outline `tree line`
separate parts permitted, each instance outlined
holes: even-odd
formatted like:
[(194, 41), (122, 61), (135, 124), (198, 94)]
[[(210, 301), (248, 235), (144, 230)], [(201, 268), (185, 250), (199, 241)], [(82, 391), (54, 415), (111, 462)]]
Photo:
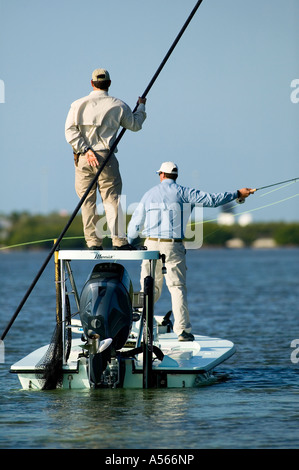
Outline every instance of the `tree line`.
[[(15, 212), (8, 215), (0, 215), (0, 243), (1, 247), (14, 247), (14, 249), (48, 249), (52, 247), (55, 239), (59, 236), (69, 219), (69, 214), (52, 213), (47, 215), (33, 215), (27, 212), (19, 213)], [(230, 226), (224, 225), (220, 225), (215, 222), (203, 222), (203, 248), (211, 246), (217, 247), (226, 246), (229, 241), (235, 239), (241, 240), (244, 245), (249, 247), (258, 239), (265, 238), (273, 240), (277, 246), (299, 246), (299, 222), (264, 222), (252, 223), (246, 226), (241, 226), (236, 223)], [(85, 248), (85, 242), (83, 234), (81, 215), (79, 214), (75, 218), (61, 243), (60, 249), (81, 249)], [(112, 241), (108, 238), (104, 238), (104, 248), (109, 248)], [(130, 219), (130, 214), (127, 217), (127, 224)], [(141, 244), (143, 240), (139, 240)]]

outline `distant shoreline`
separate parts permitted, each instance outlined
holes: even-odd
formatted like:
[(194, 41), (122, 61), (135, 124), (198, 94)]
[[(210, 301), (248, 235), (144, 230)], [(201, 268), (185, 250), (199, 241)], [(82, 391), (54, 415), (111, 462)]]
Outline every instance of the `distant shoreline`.
[[(229, 225), (212, 222), (204, 221), (202, 226), (203, 240), (202, 248), (217, 247), (223, 247), (231, 249), (250, 248), (266, 248), (295, 247), (299, 246), (299, 222), (252, 222), (244, 226), (237, 223)], [(13, 213), (8, 216), (0, 215), (0, 253), (5, 248), (9, 249), (38, 250), (52, 248), (54, 242), (59, 236), (69, 219), (67, 214), (54, 213), (47, 215), (32, 215), (28, 213)], [(83, 233), (81, 215), (77, 215), (65, 235), (60, 245), (60, 249), (86, 249)], [(104, 248), (108, 249), (112, 241), (106, 237), (103, 241)], [(189, 233), (193, 234), (194, 224), (191, 223)], [(127, 224), (131, 217), (127, 216)], [(193, 240), (185, 240), (191, 242)]]

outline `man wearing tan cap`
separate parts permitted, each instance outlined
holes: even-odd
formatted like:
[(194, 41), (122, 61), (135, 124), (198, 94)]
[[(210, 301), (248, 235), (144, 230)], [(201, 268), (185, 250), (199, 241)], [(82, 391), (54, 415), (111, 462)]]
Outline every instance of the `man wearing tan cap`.
[[(133, 214), (128, 227), (128, 239), (131, 243), (141, 232), (146, 237), (145, 244), (148, 250), (156, 250), (165, 255), (166, 267), (165, 281), (170, 293), (174, 320), (173, 330), (178, 336), (179, 341), (193, 341), (194, 337), (191, 331), (191, 326), (187, 300), (185, 247), (183, 243), (186, 227), (190, 212), (185, 213), (187, 205), (200, 204), (204, 207), (218, 207), (239, 198), (244, 199), (254, 192), (251, 188), (244, 188), (233, 192), (217, 193), (208, 193), (179, 185), (175, 182), (178, 176), (178, 166), (171, 161), (163, 163), (157, 172), (160, 178), (160, 183), (145, 193)], [(155, 303), (160, 298), (163, 284), (162, 263), (161, 259), (156, 262), (155, 277)], [(149, 275), (149, 261), (143, 261), (141, 272), (141, 289), (145, 277)]]
[[(133, 113), (129, 106), (122, 101), (109, 95), (108, 90), (111, 84), (110, 75), (106, 69), (96, 69), (92, 74), (91, 84), (93, 89), (90, 94), (72, 103), (65, 124), (65, 136), (67, 141), (72, 147), (75, 158), (75, 187), (77, 194), (81, 199), (98, 170), (99, 165), (103, 162), (108, 155), (111, 147), (115, 140), (120, 127), (133, 131), (139, 131), (146, 117), (145, 107), (146, 99), (139, 98), (137, 110)], [(89, 249), (102, 249), (102, 234), (97, 226), (99, 219), (96, 210), (97, 187), (100, 193), (105, 211), (107, 223), (111, 236), (114, 249), (132, 249), (125, 236), (124, 220), (120, 213), (119, 199), (121, 195), (122, 185), (118, 161), (115, 155), (117, 147), (98, 177), (97, 185), (90, 191), (81, 208), (85, 240)]]

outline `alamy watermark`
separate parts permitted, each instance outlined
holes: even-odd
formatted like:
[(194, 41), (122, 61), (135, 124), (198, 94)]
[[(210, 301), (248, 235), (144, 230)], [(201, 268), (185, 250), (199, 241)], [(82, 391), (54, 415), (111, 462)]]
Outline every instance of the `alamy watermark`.
[(5, 85), (4, 81), (0, 79), (0, 103), (5, 103)]
[(0, 341), (0, 364), (5, 362), (5, 350), (4, 343), (1, 339)]
[(291, 361), (293, 364), (297, 364), (299, 361), (299, 339), (296, 339), (292, 340), (290, 347), (294, 349), (291, 354)]
[(293, 79), (290, 84), (291, 88), (294, 88), (290, 95), (291, 102), (295, 104), (299, 103), (299, 79)]
[[(203, 209), (202, 204), (193, 204), (189, 203), (179, 204), (175, 202), (170, 204), (160, 203), (151, 203), (146, 208), (140, 203), (136, 203), (126, 206), (126, 196), (122, 195), (117, 205), (110, 204), (106, 204), (104, 209), (102, 204), (97, 204), (97, 211), (100, 216), (99, 220), (96, 225), (96, 234), (99, 239), (106, 237), (112, 237), (126, 238), (126, 222), (127, 214), (133, 214), (131, 221), (129, 224), (128, 236), (133, 239), (138, 237), (145, 238), (149, 237), (175, 239), (184, 239), (184, 244), (186, 249), (197, 249), (201, 247), (203, 242)], [(117, 210), (117, 217), (114, 216)], [(145, 221), (145, 231), (143, 226)]]

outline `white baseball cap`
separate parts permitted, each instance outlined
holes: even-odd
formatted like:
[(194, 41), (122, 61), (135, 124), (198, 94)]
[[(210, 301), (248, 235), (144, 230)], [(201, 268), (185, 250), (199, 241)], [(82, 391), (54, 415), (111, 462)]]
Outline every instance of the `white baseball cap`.
[(178, 175), (178, 167), (174, 162), (168, 161), (169, 162), (164, 162), (162, 163), (160, 169), (155, 173), (161, 173), (161, 172), (174, 175)]
[(108, 71), (105, 69), (100, 68), (95, 70), (94, 70), (92, 74), (92, 80), (95, 81), (105, 81), (110, 80), (110, 76)]

